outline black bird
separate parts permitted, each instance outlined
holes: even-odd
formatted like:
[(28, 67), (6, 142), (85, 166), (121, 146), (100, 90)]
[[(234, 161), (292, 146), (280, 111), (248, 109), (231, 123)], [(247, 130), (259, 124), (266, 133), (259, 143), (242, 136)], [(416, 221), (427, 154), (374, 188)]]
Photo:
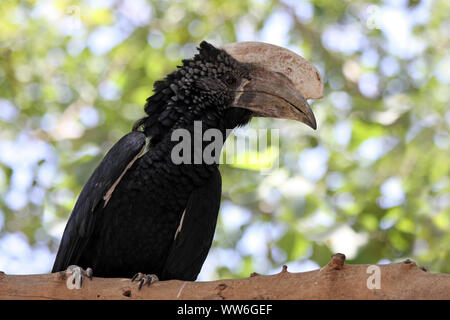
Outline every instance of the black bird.
[[(173, 133), (179, 128), (191, 134), (187, 144), (195, 144), (194, 137), (195, 121), (200, 121), (202, 133), (211, 128), (223, 133), (222, 144), (226, 138), (226, 130), (247, 124), (253, 116), (273, 117), (300, 120), (316, 130), (316, 120), (305, 98), (319, 98), (322, 93), (321, 79), (315, 68), (307, 61), (286, 49), (262, 43), (253, 42), (232, 44), (220, 49), (204, 41), (200, 45), (197, 54), (191, 59), (183, 60), (177, 71), (154, 83), (154, 94), (146, 100), (145, 111), (147, 116), (137, 122), (132, 131), (123, 137), (113, 146), (93, 173), (80, 194), (66, 226), (54, 264), (52, 272), (66, 270), (70, 265), (70, 270), (86, 268), (100, 277), (131, 277), (137, 274), (141, 285), (157, 279), (195, 280), (209, 251), (213, 238), (221, 199), (221, 176), (218, 169), (218, 162), (204, 160), (181, 163), (173, 161), (173, 151), (179, 140), (173, 141)], [(195, 157), (196, 153), (201, 155), (209, 142), (202, 141), (199, 149), (194, 148), (183, 156)]]

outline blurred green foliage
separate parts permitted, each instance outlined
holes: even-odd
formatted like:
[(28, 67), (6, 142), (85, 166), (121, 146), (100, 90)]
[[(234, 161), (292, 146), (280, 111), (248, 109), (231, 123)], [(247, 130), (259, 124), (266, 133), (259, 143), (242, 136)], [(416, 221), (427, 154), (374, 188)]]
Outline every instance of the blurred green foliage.
[[(315, 0), (310, 2), (260, 0), (132, 1), (9, 1), (1, 1), (0, 12), (0, 237), (19, 232), (25, 234), (32, 248), (43, 245), (56, 252), (60, 235), (80, 190), (107, 150), (142, 116), (145, 99), (151, 95), (153, 82), (175, 69), (182, 59), (192, 56), (203, 38), (217, 45), (240, 40), (274, 41), (298, 52), (317, 66), (326, 82), (324, 98), (311, 104), (318, 121), (317, 131), (287, 120), (254, 119), (250, 126), (256, 128), (279, 128), (281, 141), (278, 154), (280, 167), (264, 175), (248, 166), (222, 165), (223, 201), (215, 239), (204, 278), (244, 277), (253, 272), (270, 272), (289, 262), (311, 262), (323, 266), (336, 250), (346, 253), (350, 263), (374, 263), (411, 258), (435, 272), (450, 272), (450, 168), (449, 53), (450, 5), (448, 1), (412, 1), (388, 2)], [(395, 32), (406, 26), (413, 41), (402, 44)], [(415, 23), (399, 21), (415, 12), (423, 12)], [(237, 222), (229, 226), (227, 222), (234, 214)]]

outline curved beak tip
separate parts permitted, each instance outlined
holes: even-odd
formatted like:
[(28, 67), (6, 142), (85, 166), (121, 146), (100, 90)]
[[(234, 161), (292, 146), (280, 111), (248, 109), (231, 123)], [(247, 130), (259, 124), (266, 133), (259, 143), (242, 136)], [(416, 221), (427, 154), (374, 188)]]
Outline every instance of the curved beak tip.
[(306, 117), (307, 121), (305, 123), (313, 129), (316, 130), (317, 128), (317, 123), (314, 115), (312, 111), (311, 111), (310, 115)]

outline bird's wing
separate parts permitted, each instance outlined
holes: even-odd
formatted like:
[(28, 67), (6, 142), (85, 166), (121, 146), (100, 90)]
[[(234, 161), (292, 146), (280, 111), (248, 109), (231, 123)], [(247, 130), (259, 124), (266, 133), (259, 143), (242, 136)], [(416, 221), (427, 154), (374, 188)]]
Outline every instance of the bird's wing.
[(190, 196), (186, 207), (181, 218), (179, 226), (175, 234), (174, 241), (170, 250), (161, 276), (161, 280), (168, 279), (173, 279), (194, 281), (199, 273), (210, 248), (213, 240), (220, 203), (221, 195), (221, 178), (219, 170), (216, 169), (207, 183), (201, 187), (194, 190)]
[(144, 151), (146, 143), (146, 136), (141, 132), (134, 131), (124, 136), (113, 146), (93, 173), (81, 192), (75, 205), (65, 229), (55, 261), (52, 272), (64, 270), (71, 264), (76, 264), (78, 259), (92, 232), (95, 223), (96, 217), (99, 213), (106, 205), (110, 198), (115, 188), (125, 173), (133, 164)]

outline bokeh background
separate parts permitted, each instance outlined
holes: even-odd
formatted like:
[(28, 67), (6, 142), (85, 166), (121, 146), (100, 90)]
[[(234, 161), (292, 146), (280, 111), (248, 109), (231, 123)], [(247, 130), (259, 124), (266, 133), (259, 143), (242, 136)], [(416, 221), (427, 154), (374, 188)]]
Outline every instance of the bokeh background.
[(0, 269), (11, 274), (49, 273), (66, 222), (80, 190), (107, 150), (142, 116), (145, 99), (151, 95), (153, 82), (175, 69), (182, 59), (192, 56), (201, 40), (205, 39), (216, 45), (245, 40), (263, 41), (287, 47), (314, 62), (325, 80), (325, 98), (311, 103), (318, 122), (318, 131), (288, 120), (254, 119), (249, 128), (280, 128), (279, 167), (262, 175), (258, 166), (222, 165), (223, 198), (214, 244), (200, 275), (199, 280), (249, 276), (251, 272), (270, 274), (280, 271), (284, 263), (292, 271), (314, 270), (327, 263), (332, 253), (344, 252), (350, 263), (385, 263), (411, 258), (434, 272), (450, 272), (450, 55), (450, 1), (427, 0), (345, 1), (262, 0), (126, 1), (112, 0), (60, 1), (8, 1), (0, 3)]

